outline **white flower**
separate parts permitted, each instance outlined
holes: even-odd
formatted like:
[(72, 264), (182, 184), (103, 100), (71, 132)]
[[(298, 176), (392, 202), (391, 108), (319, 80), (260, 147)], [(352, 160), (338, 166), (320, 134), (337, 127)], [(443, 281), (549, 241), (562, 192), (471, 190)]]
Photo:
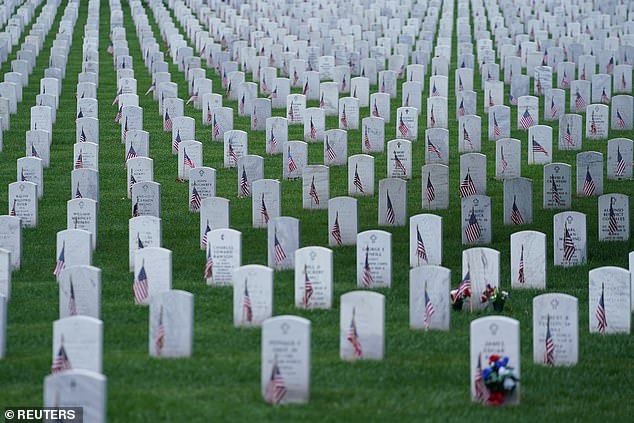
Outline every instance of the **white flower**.
[(512, 390), (515, 386), (516, 382), (511, 378), (506, 378), (503, 383), (503, 385), (504, 389), (508, 391)]
[(513, 372), (505, 367), (501, 367), (498, 369), (498, 373), (500, 377), (504, 377), (512, 374), (512, 373)]

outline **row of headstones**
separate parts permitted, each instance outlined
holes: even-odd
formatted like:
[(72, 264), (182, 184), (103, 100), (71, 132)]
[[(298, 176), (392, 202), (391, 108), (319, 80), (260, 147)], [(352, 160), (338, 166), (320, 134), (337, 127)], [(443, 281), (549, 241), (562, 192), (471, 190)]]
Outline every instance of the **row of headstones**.
[[(58, 349), (64, 349), (70, 369), (48, 377), (45, 382), (45, 405), (63, 405), (67, 401), (84, 406), (84, 413), (105, 413), (105, 379), (100, 375), (103, 346), (102, 323), (98, 319), (82, 316), (59, 319), (54, 324), (54, 337)], [(261, 390), (265, 400), (274, 404), (308, 402), (310, 383), (310, 332), (311, 324), (309, 320), (295, 316), (275, 316), (262, 321), (262, 357)], [(548, 366), (568, 366), (577, 364), (579, 350), (578, 307), (577, 298), (564, 294), (553, 293), (537, 296), (533, 302), (533, 362)], [(385, 352), (385, 298), (382, 294), (356, 291), (341, 295), (340, 326), (340, 355), (343, 360), (382, 360)], [(193, 343), (193, 295), (184, 291), (172, 290), (152, 297), (150, 305), (149, 354), (158, 357), (186, 357), (191, 355)], [(506, 317), (490, 316), (477, 319), (471, 323), (470, 361), (471, 389), (473, 401), (486, 400), (487, 390), (482, 388), (482, 373), (491, 355), (496, 354), (507, 358), (519, 377), (520, 371), (519, 321)], [(591, 333), (629, 333), (630, 321), (630, 309), (629, 272), (624, 269), (605, 267), (592, 270), (589, 275), (589, 326)], [(423, 313), (431, 319), (436, 313), (425, 286)], [(241, 276), (259, 278), (257, 266), (248, 266), (247, 273)], [(519, 403), (519, 389), (516, 389), (507, 403)], [(244, 306), (244, 314), (248, 314), (251, 305)], [(432, 286), (443, 282), (428, 280)]]
[[(10, 129), (10, 115), (17, 113), (17, 106), (22, 100), (23, 87), (28, 86), (28, 79), (34, 68), (36, 59), (43, 47), (44, 41), (51, 28), (57, 12), (59, 2), (50, 2), (43, 7), (35, 23), (31, 26), (29, 34), (25, 36), (24, 40), (19, 50), (16, 54), (16, 59), (11, 62), (11, 71), (4, 74), (4, 82), (0, 82), (0, 128), (2, 132)], [(28, 25), (34, 17), (35, 10), (42, 2), (37, 0), (27, 2), (20, 7), (14, 16), (10, 19), (4, 32), (0, 34), (0, 62), (6, 61), (13, 47), (19, 43), (22, 34)], [(3, 146), (2, 136), (0, 132), (0, 152)]]

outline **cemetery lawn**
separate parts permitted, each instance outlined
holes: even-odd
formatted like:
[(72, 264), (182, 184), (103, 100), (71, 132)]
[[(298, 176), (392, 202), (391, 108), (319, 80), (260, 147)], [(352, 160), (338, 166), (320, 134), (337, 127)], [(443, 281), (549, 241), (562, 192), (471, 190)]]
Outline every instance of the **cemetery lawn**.
[[(492, 199), (493, 241), (490, 247), (501, 251), (501, 286), (512, 293), (503, 314), (521, 321), (521, 406), (496, 410), (469, 402), (469, 323), (488, 313), (451, 312), (451, 331), (426, 333), (409, 329), (409, 244), (407, 227), (385, 229), (392, 233), (393, 288), (378, 290), (386, 296), (386, 344), (384, 361), (350, 363), (339, 360), (339, 296), (356, 288), (356, 248), (344, 247), (334, 249), (334, 301), (332, 310), (305, 311), (294, 308), (293, 271), (274, 273), (274, 315), (300, 315), (312, 321), (311, 366), (311, 399), (307, 405), (272, 407), (263, 402), (260, 392), (260, 329), (234, 329), (232, 317), (232, 288), (208, 288), (203, 279), (205, 255), (198, 247), (199, 216), (188, 211), (188, 186), (176, 181), (177, 165), (155, 101), (142, 95), (152, 82), (143, 61), (128, 2), (123, 1), (124, 21), (138, 85), (139, 104), (144, 110), (144, 129), (150, 132), (150, 155), (154, 160), (154, 179), (161, 184), (163, 246), (173, 251), (173, 287), (195, 294), (194, 354), (188, 359), (151, 359), (148, 354), (148, 308), (133, 305), (132, 273), (128, 272), (128, 223), (131, 213), (119, 126), (113, 120), (115, 114), (116, 72), (107, 50), (110, 12), (107, 0), (101, 0), (99, 99), (101, 194), (98, 243), (92, 264), (102, 269), (102, 319), (104, 323), (104, 351), (103, 372), (107, 379), (107, 415), (109, 422), (190, 421), (318, 421), (323, 422), (366, 421), (621, 421), (634, 415), (631, 383), (634, 378), (634, 336), (588, 334), (588, 270), (605, 265), (628, 267), (627, 254), (634, 249), (634, 242), (604, 243), (597, 242), (597, 198), (573, 198), (573, 209), (587, 214), (588, 264), (568, 269), (553, 267), (552, 218), (555, 212), (542, 210), (542, 166), (527, 166), (526, 132), (513, 130), (511, 136), (522, 140), (522, 176), (533, 179), (534, 222), (521, 228), (547, 233), (547, 292), (563, 292), (579, 298), (579, 364), (569, 368), (547, 368), (532, 363), (532, 298), (543, 291), (510, 289), (510, 236), (517, 228), (502, 225), (503, 183), (494, 179), (495, 143), (484, 141), (482, 152), (488, 156), (488, 193)], [(43, 379), (49, 373), (52, 359), (52, 322), (58, 318), (58, 288), (53, 275), (56, 233), (66, 228), (66, 201), (72, 198), (70, 181), (75, 133), (75, 89), (81, 68), (83, 28), (87, 18), (87, 2), (81, 4), (53, 132), (50, 167), (45, 170), (45, 192), (39, 204), (39, 228), (23, 230), (23, 268), (13, 274), (12, 297), (8, 307), (7, 355), (0, 363), (0, 406), (42, 406)], [(204, 164), (217, 169), (217, 195), (230, 199), (231, 227), (242, 232), (243, 264), (266, 264), (266, 230), (251, 228), (251, 198), (237, 198), (237, 170), (223, 168), (223, 145), (211, 142), (211, 130), (201, 124), (201, 112), (188, 105), (185, 114), (195, 118), (197, 139), (204, 143)], [(67, 1), (63, 1), (24, 93), (24, 98), (4, 135), (4, 150), (0, 155), (0, 209), (8, 210), (7, 184), (16, 180), (16, 160), (25, 154), (25, 133), (57, 28)], [(450, 209), (435, 212), (443, 218), (443, 265), (451, 269), (453, 288), (461, 278), (460, 204), (458, 190), (457, 121), (450, 121)], [(302, 211), (302, 181), (282, 181), (282, 215), (300, 218), (300, 246), (328, 245), (327, 211)], [(419, 118), (419, 140), (413, 144), (413, 178), (408, 183), (408, 217), (421, 212), (421, 167), (424, 163), (425, 111)], [(249, 130), (249, 118), (235, 116), (235, 128), (249, 132), (249, 153), (265, 156), (265, 178), (282, 178), (282, 157), (264, 155), (264, 133)], [(377, 228), (378, 196), (358, 199), (359, 231)], [(330, 168), (330, 198), (347, 194), (347, 168)], [(604, 180), (604, 192), (634, 196), (634, 183)], [(361, 153), (361, 130), (348, 132), (348, 155)], [(188, 99), (186, 78), (171, 64), (172, 80), (179, 84), (179, 98)], [(323, 164), (323, 144), (310, 144), (309, 164)], [(386, 177), (386, 155), (375, 155), (376, 180)], [(575, 152), (555, 151), (553, 160), (572, 164), (574, 174)], [(607, 153), (607, 141), (584, 141), (584, 149)], [(454, 83), (451, 71), (449, 103), (450, 117), (455, 115)], [(303, 139), (302, 126), (289, 126), (289, 139)], [(386, 141), (395, 137), (395, 115), (386, 128)], [(214, 92), (220, 92), (220, 78), (209, 68), (206, 75), (214, 80)], [(483, 139), (487, 136), (480, 90), (478, 112), (483, 118)], [(18, 46), (0, 69), (7, 73)], [(157, 38), (161, 36), (149, 8), (147, 12)], [(328, 117), (327, 128), (337, 127), (337, 117)], [(610, 138), (633, 135), (610, 131)], [(224, 104), (237, 110), (237, 103), (225, 99)], [(391, 101), (393, 110), (400, 102), (400, 95)], [(511, 121), (515, 122), (516, 108), (512, 106)], [(474, 81), (478, 87), (480, 76), (476, 69)], [(367, 108), (361, 110), (361, 118), (370, 114)], [(284, 116), (284, 111), (274, 110), (274, 116)], [(426, 83), (424, 97), (430, 94)]]

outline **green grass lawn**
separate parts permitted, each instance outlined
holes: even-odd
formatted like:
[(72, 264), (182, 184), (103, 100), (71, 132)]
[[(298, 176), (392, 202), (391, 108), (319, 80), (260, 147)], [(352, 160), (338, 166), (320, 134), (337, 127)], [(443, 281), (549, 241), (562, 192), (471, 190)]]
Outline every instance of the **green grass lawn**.
[[(199, 216), (188, 212), (188, 185), (176, 182), (178, 162), (171, 152), (171, 135), (163, 132), (157, 103), (143, 95), (152, 79), (145, 69), (128, 2), (123, 3), (124, 21), (138, 85), (139, 104), (144, 110), (144, 129), (149, 132), (155, 181), (161, 183), (163, 246), (173, 251), (173, 288), (192, 292), (195, 297), (194, 354), (188, 359), (153, 359), (148, 356), (148, 308), (134, 306), (132, 288), (133, 274), (128, 272), (128, 222), (131, 206), (126, 196), (125, 147), (120, 141), (120, 128), (113, 120), (116, 110), (111, 104), (116, 91), (116, 74), (111, 56), (107, 54), (110, 9), (107, 0), (100, 1), (100, 75), (98, 91), (100, 126), (100, 200), (98, 244), (93, 264), (102, 269), (102, 319), (104, 323), (104, 373), (108, 380), (108, 418), (110, 422), (183, 421), (421, 421), (489, 420), (502, 421), (578, 421), (619, 420), (633, 415), (634, 343), (632, 336), (590, 336), (588, 328), (588, 270), (605, 265), (627, 267), (627, 253), (634, 249), (634, 242), (604, 243), (597, 242), (597, 198), (573, 198), (573, 209), (587, 214), (588, 264), (566, 269), (552, 266), (552, 211), (541, 210), (543, 166), (527, 166), (526, 132), (514, 130), (510, 136), (523, 140), (522, 176), (533, 179), (534, 223), (521, 228), (547, 233), (547, 292), (564, 292), (579, 298), (579, 364), (569, 368), (546, 368), (532, 363), (532, 298), (543, 291), (513, 290), (504, 314), (521, 321), (522, 385), (521, 406), (494, 410), (469, 402), (469, 323), (486, 313), (452, 313), (450, 332), (423, 332), (410, 330), (408, 312), (409, 244), (407, 227), (386, 229), (392, 233), (393, 288), (378, 290), (386, 296), (386, 345), (384, 361), (350, 363), (339, 360), (339, 296), (356, 288), (356, 251), (353, 246), (334, 249), (334, 309), (303, 311), (294, 307), (293, 271), (275, 272), (274, 315), (291, 314), (307, 317), (312, 323), (311, 401), (307, 404), (272, 408), (260, 396), (260, 330), (232, 327), (232, 288), (209, 288), (202, 279), (205, 254), (198, 247)], [(75, 88), (81, 67), (83, 31), (88, 12), (87, 2), (82, 2), (71, 48), (51, 146), (51, 167), (45, 170), (45, 193), (39, 205), (39, 228), (23, 230), (23, 269), (14, 273), (7, 331), (7, 357), (0, 361), (0, 406), (41, 406), (44, 378), (49, 372), (52, 359), (52, 322), (58, 318), (58, 288), (53, 276), (56, 232), (66, 228), (66, 201), (72, 198), (70, 181), (75, 133)], [(237, 198), (237, 169), (223, 169), (223, 144), (211, 142), (210, 129), (201, 125), (201, 113), (190, 105), (185, 112), (197, 120), (197, 139), (204, 143), (204, 165), (217, 169), (217, 195), (230, 199), (231, 227), (242, 232), (243, 264), (266, 264), (266, 230), (251, 228), (251, 199)], [(63, 1), (16, 114), (11, 117), (11, 130), (4, 134), (4, 150), (0, 155), (0, 210), (7, 211), (7, 184), (16, 180), (16, 159), (24, 155), (25, 135), (33, 106), (66, 1)], [(443, 265), (451, 269), (454, 288), (461, 278), (461, 242), (457, 121), (451, 121), (450, 209), (436, 212), (443, 217)], [(492, 196), (493, 242), (489, 246), (501, 252), (502, 287), (510, 291), (510, 234), (519, 228), (503, 225), (503, 183), (494, 179), (495, 144), (484, 140), (482, 151), (488, 156), (488, 195)], [(301, 210), (301, 181), (282, 181), (283, 215), (301, 218), (301, 246), (328, 245), (327, 212)], [(426, 118), (424, 110), (419, 119), (419, 140), (413, 143), (413, 178), (408, 183), (408, 217), (425, 211), (421, 210), (421, 167), (424, 163), (423, 131)], [(249, 132), (249, 152), (265, 157), (265, 178), (282, 179), (282, 156), (265, 156), (264, 133), (250, 131), (249, 118), (235, 116), (235, 128)], [(378, 196), (358, 199), (359, 231), (377, 228)], [(335, 167), (330, 169), (330, 197), (347, 195), (347, 168)], [(604, 181), (604, 191), (634, 195), (632, 181)], [(179, 85), (179, 98), (188, 99), (186, 79), (176, 66), (170, 65), (171, 79)], [(348, 132), (348, 155), (361, 153), (361, 130)], [(309, 164), (323, 164), (323, 144), (309, 145)], [(386, 178), (386, 155), (375, 155), (376, 179)], [(553, 161), (572, 163), (574, 176), (575, 152), (554, 151)], [(607, 141), (585, 141), (584, 149), (607, 153)], [(455, 106), (453, 75), (454, 60), (450, 80), (449, 110), (453, 119)], [(290, 126), (289, 139), (303, 139), (302, 126)], [(150, 9), (146, 10), (158, 42), (163, 43)], [(214, 80), (215, 92), (220, 92), (220, 78), (209, 68), (206, 75)], [(387, 142), (395, 135), (394, 119), (385, 129)], [(487, 136), (480, 91), (478, 111), (483, 118), (483, 141)], [(337, 127), (337, 117), (328, 117), (327, 128)], [(0, 70), (8, 72), (15, 51)], [(610, 138), (634, 134), (610, 132)], [(224, 104), (237, 110), (236, 102), (226, 100)], [(474, 80), (478, 87), (480, 76), (476, 69)], [(275, 116), (284, 116), (284, 110), (274, 110)], [(361, 117), (369, 115), (369, 109), (362, 109)]]

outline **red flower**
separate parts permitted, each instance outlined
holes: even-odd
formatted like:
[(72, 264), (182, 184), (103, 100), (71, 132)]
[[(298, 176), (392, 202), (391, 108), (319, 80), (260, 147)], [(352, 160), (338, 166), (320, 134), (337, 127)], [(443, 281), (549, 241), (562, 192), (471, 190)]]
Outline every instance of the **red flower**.
[(497, 362), (500, 358), (500, 356), (496, 354), (493, 354), (489, 356), (489, 363), (493, 363)]
[(497, 392), (491, 392), (488, 399), (488, 404), (492, 406), (498, 406), (503, 404), (504, 400), (504, 394), (503, 392), (499, 392), (495, 391)]

